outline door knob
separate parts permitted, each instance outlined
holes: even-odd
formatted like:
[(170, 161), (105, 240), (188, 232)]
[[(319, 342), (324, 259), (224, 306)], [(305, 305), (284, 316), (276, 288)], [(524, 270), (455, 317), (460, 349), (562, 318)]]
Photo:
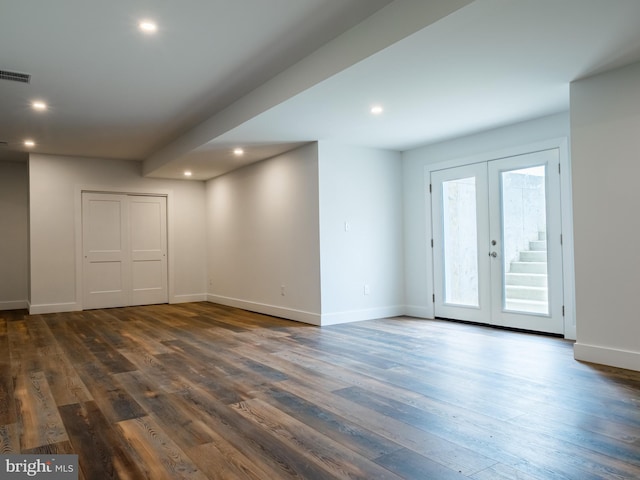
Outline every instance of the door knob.
[(495, 252), (490, 252), (489, 255), (494, 258), (496, 258), (498, 254), (496, 253), (498, 252), (493, 251)]

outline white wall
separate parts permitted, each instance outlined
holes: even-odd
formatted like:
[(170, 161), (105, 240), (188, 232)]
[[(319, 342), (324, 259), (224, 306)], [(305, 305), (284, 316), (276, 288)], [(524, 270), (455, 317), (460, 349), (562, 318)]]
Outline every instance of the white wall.
[(313, 144), (240, 169), (207, 182), (207, 242), (209, 281), (209, 300), (215, 302), (314, 324), (320, 324), (320, 276), (318, 198), (318, 161), (317, 144)]
[[(407, 307), (407, 313), (415, 316), (429, 318), (433, 318), (433, 305), (432, 301), (433, 283), (431, 266), (430, 232), (430, 214), (427, 210), (428, 183), (425, 179), (425, 167), (430, 164), (467, 159), (478, 161), (499, 158), (501, 154), (509, 154), (523, 147), (552, 139), (565, 138), (569, 136), (569, 117), (567, 112), (542, 118), (447, 141), (408, 151), (403, 153), (404, 176), (405, 258), (405, 296)], [(566, 184), (570, 185), (569, 172), (565, 172)], [(571, 235), (568, 231), (564, 238), (570, 243)], [(573, 319), (567, 336), (572, 336)], [(573, 301), (565, 299), (565, 304), (571, 305)], [(568, 313), (572, 313), (570, 307)]]
[(28, 164), (17, 162), (0, 162), (0, 310), (26, 308), (28, 297), (28, 181)]
[(206, 270), (205, 228), (202, 220), (205, 216), (205, 182), (191, 181), (149, 179), (141, 177), (141, 164), (137, 162), (43, 155), (30, 155), (29, 166), (30, 225), (30, 268), (31, 290), (30, 309), (33, 314), (81, 309), (81, 274), (80, 261), (81, 237), (79, 233), (81, 190), (87, 188), (98, 190), (137, 193), (168, 193), (169, 275), (170, 302), (206, 300)]
[[(400, 153), (375, 149), (351, 147), (328, 142), (319, 142), (320, 236), (320, 250), (322, 281), (322, 325), (398, 315), (404, 314), (404, 291), (402, 185), (402, 166)], [(369, 293), (365, 295), (364, 285), (368, 285)]]
[(571, 84), (571, 126), (574, 186), (573, 195), (576, 273), (577, 328), (576, 359), (640, 370), (640, 311), (638, 307), (638, 293), (640, 286), (640, 255), (638, 249), (640, 234), (640, 216), (637, 209), (640, 204), (640, 63)]

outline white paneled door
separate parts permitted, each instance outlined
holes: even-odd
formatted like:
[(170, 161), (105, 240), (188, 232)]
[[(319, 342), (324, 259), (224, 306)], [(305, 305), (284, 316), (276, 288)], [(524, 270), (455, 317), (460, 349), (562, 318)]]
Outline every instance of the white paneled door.
[(436, 316), (550, 333), (564, 333), (563, 304), (559, 164), (559, 153), (557, 149), (543, 151), (437, 171), (431, 173), (434, 277), (434, 304)]
[(163, 303), (168, 302), (167, 273), (167, 257), (166, 198), (159, 196), (125, 195), (84, 192), (82, 196), (83, 254), (83, 307), (87, 309)]
[(130, 241), (132, 294), (132, 305), (166, 303), (168, 299), (167, 292), (167, 268), (166, 255), (167, 247), (166, 216), (166, 198), (150, 196), (129, 196)]

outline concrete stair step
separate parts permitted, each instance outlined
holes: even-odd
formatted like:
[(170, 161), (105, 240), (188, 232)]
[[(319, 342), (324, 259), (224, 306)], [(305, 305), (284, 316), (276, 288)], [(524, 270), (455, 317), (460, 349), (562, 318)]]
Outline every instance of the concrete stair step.
[(517, 299), (518, 300), (530, 300), (547, 301), (548, 297), (548, 291), (547, 287), (524, 286), (510, 285), (505, 285), (505, 291), (507, 300)]
[(546, 261), (542, 262), (524, 262), (521, 261), (517, 262), (511, 262), (510, 267), (510, 273), (534, 273), (547, 274), (547, 265)]
[(546, 251), (521, 251), (519, 260), (522, 262), (547, 262), (547, 255)]
[(546, 240), (539, 240), (537, 241), (530, 241), (529, 244), (529, 249), (532, 251), (546, 251), (547, 249), (547, 244)]
[(507, 300), (505, 305), (505, 309), (509, 310), (525, 312), (533, 313), (548, 314), (548, 302), (544, 301), (528, 300)]
[(547, 282), (547, 274), (543, 273), (515, 273), (511, 272), (506, 274), (505, 281), (507, 285), (526, 286), (546, 287), (548, 283)]

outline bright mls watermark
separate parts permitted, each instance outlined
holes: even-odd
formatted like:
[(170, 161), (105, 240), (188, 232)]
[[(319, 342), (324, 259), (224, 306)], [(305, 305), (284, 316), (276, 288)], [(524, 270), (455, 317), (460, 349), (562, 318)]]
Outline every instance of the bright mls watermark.
[(0, 455), (0, 480), (29, 479), (68, 480), (78, 480), (78, 455), (54, 455), (38, 454), (36, 455)]

